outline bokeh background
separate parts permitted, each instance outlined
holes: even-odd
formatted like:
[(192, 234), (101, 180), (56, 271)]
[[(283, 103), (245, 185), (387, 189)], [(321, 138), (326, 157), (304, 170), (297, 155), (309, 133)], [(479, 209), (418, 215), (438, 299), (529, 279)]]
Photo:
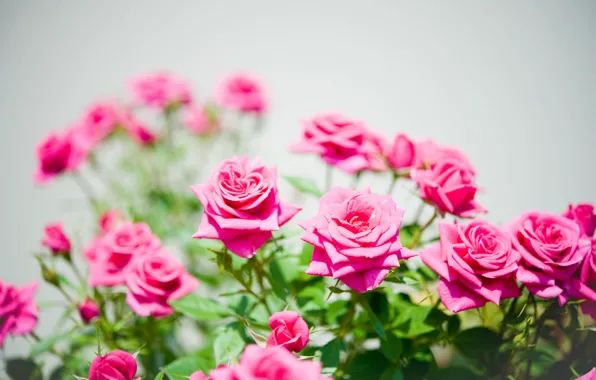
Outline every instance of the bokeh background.
[[(125, 81), (137, 74), (166, 69), (189, 80), (200, 99), (207, 99), (220, 79), (229, 72), (248, 71), (260, 77), (269, 89), (271, 104), (266, 130), (254, 149), (266, 163), (277, 165), (280, 174), (304, 176), (323, 183), (324, 169), (316, 158), (291, 155), (286, 147), (300, 136), (300, 119), (321, 111), (338, 110), (362, 119), (389, 137), (401, 130), (415, 138), (433, 137), (440, 143), (456, 145), (468, 153), (479, 172), (478, 182), (484, 189), (479, 201), (491, 211), (486, 218), (501, 224), (529, 208), (560, 212), (571, 202), (596, 201), (596, 66), (596, 2), (588, 0), (562, 1), (381, 1), (313, 0), (291, 1), (134, 1), (0, 0), (0, 211), (0, 279), (21, 285), (39, 277), (37, 265), (30, 254), (38, 250), (43, 226), (49, 221), (64, 220), (67, 230), (80, 229), (89, 215), (82, 211), (85, 201), (74, 183), (64, 179), (41, 189), (32, 185), (35, 164), (34, 147), (44, 135), (77, 119), (86, 105), (100, 98), (125, 97)], [(25, 340), (7, 340), (6, 355), (28, 352)], [(57, 310), (42, 313), (40, 335), (49, 332), (56, 318)], [(384, 191), (389, 178), (365, 177), (362, 182)], [(58, 293), (46, 286), (41, 289), (39, 299), (59, 299)], [(284, 183), (281, 191), (290, 191)]]

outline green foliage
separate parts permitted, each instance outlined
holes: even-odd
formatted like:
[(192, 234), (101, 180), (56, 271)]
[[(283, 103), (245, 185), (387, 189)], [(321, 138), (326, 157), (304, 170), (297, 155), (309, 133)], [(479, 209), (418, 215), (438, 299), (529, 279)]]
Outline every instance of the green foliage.
[(223, 317), (231, 315), (233, 313), (226, 307), (221, 305), (217, 301), (194, 294), (189, 294), (189, 295), (177, 300), (170, 301), (170, 304), (174, 310), (196, 321), (210, 321), (219, 320)]
[(284, 176), (284, 179), (297, 190), (303, 193), (313, 195), (319, 198), (324, 194), (320, 191), (317, 187), (314, 181), (305, 178), (289, 176)]
[(211, 368), (212, 370), (215, 366), (211, 358), (200, 356), (185, 356), (177, 359), (167, 365), (161, 373), (165, 373), (171, 380), (187, 380), (190, 375), (198, 370), (208, 373)]
[(237, 330), (231, 329), (226, 329), (217, 336), (214, 342), (213, 348), (214, 352), (216, 365), (225, 364), (235, 361), (243, 350), (245, 343)]
[(487, 355), (496, 353), (501, 345), (502, 341), (498, 334), (493, 331), (483, 327), (477, 327), (461, 331), (454, 339), (454, 345), (465, 355), (471, 358), (478, 358)]

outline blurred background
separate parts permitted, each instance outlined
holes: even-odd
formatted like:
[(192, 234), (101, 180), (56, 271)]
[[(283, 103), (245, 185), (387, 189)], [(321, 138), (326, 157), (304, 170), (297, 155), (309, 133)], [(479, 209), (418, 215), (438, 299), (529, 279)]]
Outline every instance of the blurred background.
[[(62, 129), (81, 115), (85, 106), (98, 99), (126, 96), (126, 81), (135, 75), (165, 69), (190, 81), (198, 98), (206, 101), (221, 78), (230, 73), (247, 70), (266, 84), (271, 105), (264, 132), (252, 148), (268, 164), (277, 166), (279, 174), (309, 177), (323, 185), (324, 167), (316, 157), (289, 154), (288, 145), (300, 137), (300, 120), (320, 111), (337, 110), (363, 120), (389, 138), (400, 130), (415, 138), (434, 138), (440, 143), (462, 147), (478, 170), (478, 184), (484, 188), (479, 200), (489, 210), (488, 219), (501, 224), (531, 208), (560, 213), (569, 202), (596, 201), (596, 179), (593, 172), (596, 138), (596, 1), (514, 1), (352, 1), (176, 1), (0, 1), (0, 99), (1, 239), (0, 279), (20, 285), (39, 278), (38, 267), (31, 254), (38, 250), (44, 224), (63, 219), (67, 230), (80, 230), (89, 217), (83, 196), (73, 182), (61, 179), (43, 188), (34, 187), (35, 146), (49, 131)], [(7, 355), (28, 352), (24, 339), (9, 339), (4, 347)], [(51, 329), (59, 311), (43, 312), (39, 328), (41, 336)], [(361, 183), (383, 191), (388, 187), (389, 177), (364, 177)], [(58, 299), (56, 290), (43, 286), (38, 299)], [(407, 208), (407, 190), (396, 194), (398, 205)], [(317, 205), (311, 203), (297, 220), (306, 219)], [(347, 184), (347, 178), (336, 175), (336, 183)], [(291, 191), (280, 179), (281, 193)], [(203, 166), (213, 166), (214, 162), (196, 162)]]

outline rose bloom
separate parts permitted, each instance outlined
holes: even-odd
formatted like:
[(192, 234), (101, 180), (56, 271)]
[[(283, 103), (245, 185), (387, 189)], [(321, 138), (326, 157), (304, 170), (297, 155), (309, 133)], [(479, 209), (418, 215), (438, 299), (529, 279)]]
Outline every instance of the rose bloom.
[(292, 311), (275, 312), (269, 319), (269, 324), (273, 331), (269, 336), (267, 340), (267, 346), (280, 346), (294, 352), (299, 352), (305, 347), (309, 340), (309, 330), (308, 326), (301, 316)]
[(577, 298), (586, 300), (581, 303), (582, 312), (591, 316), (596, 320), (596, 293), (594, 293), (593, 289), (596, 285), (596, 238), (586, 238), (590, 243), (591, 248), (589, 253), (586, 256), (581, 267), (579, 282), (577, 279), (572, 279), (573, 288), (570, 295)]
[(90, 275), (89, 282), (91, 286), (112, 286), (124, 284), (124, 279), (125, 273), (135, 261), (143, 256), (152, 255), (160, 248), (161, 242), (159, 238), (152, 233), (150, 227), (144, 223), (132, 223), (126, 222), (121, 224), (113, 230), (109, 232), (95, 243), (93, 255), (94, 259), (90, 264)]
[(129, 289), (125, 301), (138, 316), (147, 316), (151, 315), (157, 318), (169, 315), (174, 312), (168, 302), (184, 297), (193, 291), (198, 286), (198, 281), (185, 270), (184, 266), (163, 249), (154, 255), (144, 257), (133, 263), (131, 270), (126, 273), (126, 284)]
[(430, 169), (426, 170), (412, 170), (411, 177), (417, 184), (419, 188), (419, 194), (421, 198), (435, 206), (439, 211), (461, 217), (471, 217), (477, 214), (487, 212), (484, 208), (476, 202), (475, 197), (478, 188), (474, 181), (474, 175), (463, 166), (461, 166), (459, 161), (447, 160), (439, 162)]
[(593, 236), (596, 228), (596, 214), (594, 211), (594, 207), (592, 204), (585, 203), (574, 206), (570, 204), (567, 210), (563, 215), (563, 216), (576, 222), (580, 228), (582, 234), (590, 237)]
[(115, 209), (111, 209), (103, 213), (100, 217), (98, 223), (99, 224), (100, 236), (105, 234), (114, 228), (119, 224), (124, 221), (124, 217)]
[(406, 169), (412, 168), (416, 163), (416, 145), (409, 137), (402, 133), (398, 133), (394, 138), (392, 144), (386, 144), (384, 151), (384, 154), (391, 167), (395, 170)]
[(521, 296), (521, 291), (517, 285), (514, 276), (518, 268), (520, 254), (513, 249), (510, 235), (491, 223), (480, 220), (475, 220), (467, 225), (440, 223), (440, 242), (432, 246), (421, 253), (422, 261), (441, 276), (438, 286), (438, 290), (441, 300), (449, 310), (454, 312), (481, 307), (488, 302), (499, 304), (501, 299)]
[(36, 149), (36, 153), (38, 162), (38, 168), (34, 177), (36, 183), (45, 183), (64, 172), (77, 170), (86, 155), (84, 149), (84, 145), (80, 140), (75, 127), (73, 127), (64, 133), (60, 134), (52, 132), (43, 140), (39, 144)]
[[(89, 371), (88, 380), (134, 380), (137, 370), (137, 365), (135, 357), (129, 353), (119, 350), (115, 350), (103, 356), (97, 356), (92, 362)], [(141, 379), (139, 376), (137, 380)]]
[(428, 139), (416, 142), (415, 147), (416, 154), (415, 158), (414, 167), (420, 169), (432, 168), (433, 167), (440, 162), (447, 160), (458, 162), (460, 166), (465, 168), (474, 175), (476, 174), (476, 170), (467, 156), (461, 149), (446, 145), (439, 145), (433, 140)]
[(7, 335), (16, 336), (21, 336), (29, 334), (34, 330), (38, 322), (38, 309), (33, 298), (38, 286), (37, 282), (34, 282), (21, 288), (18, 288), (11, 285), (7, 284), (0, 280), (0, 348), (2, 348), (5, 339)]
[(212, 120), (204, 107), (197, 105), (190, 105), (184, 108), (182, 115), (182, 122), (188, 131), (198, 135), (205, 135), (215, 131), (219, 128), (217, 120)]
[(50, 249), (54, 255), (62, 253), (67, 254), (71, 251), (71, 244), (68, 238), (64, 232), (62, 223), (55, 223), (53, 224), (48, 224), (44, 229), (44, 237), (42, 241), (42, 245)]
[(329, 165), (334, 166), (349, 174), (354, 174), (364, 170), (383, 171), (386, 167), (383, 157), (384, 144), (381, 137), (368, 130), (362, 121), (351, 119), (337, 113), (328, 113), (318, 115), (303, 123), (303, 136), (301, 141), (291, 146), (292, 151), (298, 153), (317, 153)]
[(81, 131), (90, 146), (92, 147), (99, 143), (110, 135), (115, 129), (120, 122), (121, 114), (121, 107), (112, 101), (101, 101), (89, 106), (82, 118), (80, 124)]
[(321, 363), (308, 360), (301, 360), (288, 351), (280, 347), (275, 347), (261, 348), (255, 345), (250, 345), (245, 348), (239, 364), (234, 367), (219, 368), (210, 372), (212, 380), (247, 380), (251, 379), (266, 380), (331, 380), (333, 379), (321, 376)]
[(593, 368), (592, 370), (576, 379), (577, 380), (596, 380), (596, 368)]
[(509, 223), (506, 228), (513, 236), (513, 246), (521, 255), (521, 259), (517, 273), (517, 280), (523, 283), (531, 293), (543, 298), (551, 298), (562, 296), (563, 289), (570, 286), (569, 282), (584, 258), (589, 253), (591, 246), (590, 241), (586, 239), (580, 239), (581, 233), (579, 226), (574, 222), (564, 217), (550, 213), (533, 211), (525, 214)]
[(100, 315), (100, 310), (97, 304), (90, 299), (87, 298), (86, 300), (78, 305), (79, 314), (82, 320), (86, 324), (88, 324)]
[(137, 103), (163, 110), (169, 106), (175, 104), (189, 104), (192, 99), (190, 88), (186, 82), (168, 73), (160, 72), (161, 73), (150, 74), (136, 78), (131, 82), (130, 87), (133, 97)]
[(156, 142), (158, 138), (156, 134), (148, 127), (140, 121), (134, 117), (134, 115), (130, 112), (126, 112), (123, 117), (122, 124), (127, 133), (133, 141), (142, 146), (145, 145), (150, 145)]
[(243, 112), (249, 112), (262, 113), (266, 111), (267, 103), (265, 91), (260, 81), (255, 78), (245, 74), (235, 74), (224, 79), (216, 92), (216, 102), (220, 105), (225, 107)]
[(277, 230), (298, 212), (300, 208), (280, 200), (276, 182), (276, 168), (264, 166), (256, 160), (251, 162), (248, 156), (243, 156), (222, 161), (207, 183), (190, 187), (204, 207), (204, 213), (198, 230), (192, 237), (221, 240), (229, 250), (240, 257), (247, 258), (253, 257), (261, 246), (272, 237), (272, 232)]
[(416, 254), (402, 247), (399, 236), (399, 230), (405, 210), (398, 209), (391, 196), (372, 194), (369, 189), (358, 191), (336, 187), (321, 197), (318, 215), (299, 224), (305, 231), (302, 240), (314, 246), (312, 261), (307, 270), (307, 274), (321, 276), (330, 276), (341, 281), (351, 288), (359, 292), (365, 292), (377, 288), (392, 269), (399, 266), (399, 260), (411, 257)]

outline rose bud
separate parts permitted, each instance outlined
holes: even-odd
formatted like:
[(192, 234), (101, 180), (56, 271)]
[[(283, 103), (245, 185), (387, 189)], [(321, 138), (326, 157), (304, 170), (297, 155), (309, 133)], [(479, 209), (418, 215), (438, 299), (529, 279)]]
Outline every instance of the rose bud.
[(45, 227), (44, 232), (44, 237), (42, 241), (42, 245), (50, 249), (54, 255), (60, 255), (69, 256), (71, 248), (71, 244), (63, 229), (62, 223), (56, 223), (54, 224), (49, 224)]
[(88, 324), (97, 317), (99, 316), (100, 312), (98, 305), (90, 299), (86, 299), (86, 300), (78, 305), (79, 314), (84, 323)]
[(115, 350), (103, 356), (96, 357), (92, 363), (89, 371), (88, 380), (133, 380), (137, 371), (137, 364), (134, 356), (126, 352), (119, 350)]

